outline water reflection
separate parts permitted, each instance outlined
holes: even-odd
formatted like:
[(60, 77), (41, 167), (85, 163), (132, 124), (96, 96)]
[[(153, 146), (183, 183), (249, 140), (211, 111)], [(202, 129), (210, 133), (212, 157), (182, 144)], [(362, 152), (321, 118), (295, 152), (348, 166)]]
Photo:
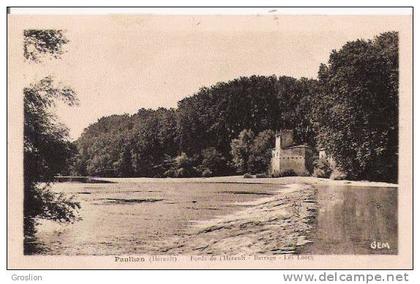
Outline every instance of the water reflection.
[(343, 186), (319, 186), (318, 193), (319, 210), (315, 230), (313, 234), (314, 243), (304, 249), (302, 253), (321, 254), (398, 254), (398, 211), (397, 201), (398, 199), (397, 188), (386, 188)]

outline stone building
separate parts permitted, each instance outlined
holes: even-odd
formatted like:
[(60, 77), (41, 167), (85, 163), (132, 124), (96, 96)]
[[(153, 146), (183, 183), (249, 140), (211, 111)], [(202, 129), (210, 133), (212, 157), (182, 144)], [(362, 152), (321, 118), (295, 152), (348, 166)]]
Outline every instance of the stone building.
[(275, 141), (275, 149), (272, 150), (272, 155), (270, 169), (270, 174), (273, 176), (280, 176), (287, 172), (293, 172), (297, 175), (302, 176), (310, 175), (313, 171), (313, 164), (314, 156), (316, 153), (313, 148), (306, 145), (297, 145), (294, 139), (293, 130), (282, 130), (276, 134)]

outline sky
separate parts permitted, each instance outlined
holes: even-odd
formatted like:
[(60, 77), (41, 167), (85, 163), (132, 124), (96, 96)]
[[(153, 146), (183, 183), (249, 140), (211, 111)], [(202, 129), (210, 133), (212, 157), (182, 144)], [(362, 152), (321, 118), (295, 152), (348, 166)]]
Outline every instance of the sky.
[[(113, 114), (134, 113), (140, 108), (175, 107), (182, 98), (192, 95), (202, 87), (244, 76), (257, 75), (271, 75), (316, 78), (320, 63), (327, 63), (331, 50), (338, 49), (348, 41), (360, 38), (370, 39), (382, 32), (393, 30), (400, 31), (410, 23), (410, 16), (302, 16), (273, 15), (180, 15), (154, 16), (150, 15), (32, 16), (17, 15), (9, 18), (9, 54), (11, 61), (12, 76), (19, 76), (22, 84), (28, 84), (48, 75), (53, 75), (57, 82), (70, 86), (76, 91), (80, 104), (76, 107), (57, 106), (57, 113), (61, 121), (70, 128), (71, 139), (77, 139), (85, 127), (102, 117)], [(58, 60), (48, 60), (40, 64), (31, 64), (24, 62), (21, 48), (22, 30), (28, 28), (62, 28), (70, 41), (62, 58)]]

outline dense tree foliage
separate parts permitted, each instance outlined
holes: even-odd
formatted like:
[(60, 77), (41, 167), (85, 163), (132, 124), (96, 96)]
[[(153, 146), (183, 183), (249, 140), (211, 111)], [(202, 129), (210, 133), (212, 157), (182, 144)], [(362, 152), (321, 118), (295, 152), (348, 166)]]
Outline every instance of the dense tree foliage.
[[(23, 89), (24, 101), (24, 200), (24, 227), (24, 253), (31, 253), (33, 249), (32, 241), (36, 231), (37, 219), (46, 219), (61, 222), (72, 222), (78, 219), (77, 212), (81, 205), (71, 196), (54, 192), (49, 188), (49, 183), (53, 181), (55, 175), (66, 171), (73, 155), (77, 152), (76, 147), (69, 140), (68, 129), (58, 121), (52, 110), (59, 99), (70, 107), (78, 103), (76, 93), (69, 87), (55, 85), (52, 77), (48, 76), (38, 82), (34, 83)], [(24, 56), (28, 63), (39, 63), (44, 58), (48, 56), (58, 59), (63, 52), (63, 45), (68, 42), (61, 30), (24, 30)]]
[(70, 41), (65, 37), (63, 30), (49, 29), (28, 29), (24, 31), (24, 58), (30, 62), (40, 62), (44, 57), (49, 56), (56, 59), (60, 57), (64, 52), (64, 45)]
[(135, 114), (131, 116), (127, 115), (114, 115), (102, 118), (87, 128), (76, 142), (79, 153), (75, 163), (74, 172), (85, 175), (108, 176), (160, 176), (167, 170), (170, 162), (170, 158), (176, 156), (178, 150), (177, 137), (176, 114), (174, 110), (170, 109), (159, 108), (158, 110), (141, 109)]
[(251, 155), (251, 150), (255, 137), (255, 135), (253, 131), (249, 129), (245, 129), (239, 134), (238, 138), (233, 139), (231, 143), (231, 147), (232, 163), (234, 167), (238, 173), (243, 173), (249, 171), (249, 167), (248, 163)]
[[(114, 176), (203, 176), (230, 174), (235, 172), (262, 171), (267, 164), (267, 145), (273, 144), (265, 140), (268, 136), (258, 137), (260, 145), (254, 147), (257, 154), (264, 152), (264, 158), (254, 155), (253, 158), (258, 165), (242, 168), (232, 161), (231, 143), (245, 128), (257, 134), (269, 129), (272, 137), (275, 130), (285, 127), (291, 127), (307, 141), (315, 141), (308, 136), (313, 135), (308, 129), (312, 130), (308, 113), (310, 99), (306, 97), (312, 95), (307, 86), (315, 81), (304, 79), (298, 80), (290, 77), (262, 76), (252, 76), (237, 79), (207, 88), (203, 88), (196, 94), (180, 101), (176, 110), (160, 108), (156, 110), (141, 109), (135, 115), (114, 115), (102, 118), (87, 128), (76, 142), (80, 154), (74, 165), (74, 172), (85, 175)], [(191, 161), (189, 167), (177, 167), (176, 157), (180, 155), (186, 155)], [(309, 118), (300, 119), (302, 115)]]
[(233, 139), (231, 143), (232, 166), (235, 168), (238, 173), (264, 173), (268, 170), (272, 154), (272, 149), (274, 148), (275, 132), (272, 130), (265, 130), (255, 135), (253, 131), (245, 128), (239, 135), (238, 138)]
[(271, 161), (272, 153), (272, 149), (274, 148), (275, 136), (275, 132), (272, 130), (264, 130), (257, 135), (252, 143), (250, 150), (250, 154), (248, 158), (248, 171), (252, 173), (265, 173), (268, 169)]
[(61, 222), (70, 222), (76, 219), (76, 214), (75, 210), (79, 208), (79, 204), (70, 197), (50, 191), (48, 183), (53, 181), (55, 175), (64, 171), (71, 158), (76, 152), (74, 145), (69, 142), (68, 133), (68, 129), (57, 121), (55, 115), (51, 112), (51, 108), (55, 105), (56, 100), (61, 100), (71, 106), (77, 102), (73, 90), (67, 87), (55, 87), (50, 77), (46, 77), (39, 82), (31, 85), (24, 89), (24, 206), (24, 233), (27, 238), (31, 238), (35, 231), (36, 218), (48, 219)]
[(398, 170), (398, 47), (398, 34), (394, 32), (389, 32), (380, 35), (373, 40), (358, 40), (346, 43), (339, 51), (333, 50), (331, 54), (327, 65), (321, 65), (319, 72), (319, 92), (313, 105), (314, 118), (317, 122), (318, 143), (333, 157), (339, 168), (347, 174), (348, 178), (359, 179), (390, 180), (396, 181)]
[(346, 43), (340, 51), (332, 51), (328, 64), (321, 64), (318, 80), (283, 76), (260, 76), (242, 77), (203, 88), (193, 95), (180, 100), (177, 109), (140, 110), (134, 115), (116, 115), (102, 118), (86, 129), (76, 143), (80, 155), (74, 165), (74, 171), (81, 174), (111, 176), (206, 176), (248, 172), (253, 173), (266, 172), (270, 161), (275, 131), (282, 129), (293, 129), (297, 143), (303, 143), (319, 148), (324, 148), (335, 163), (350, 178), (359, 178), (395, 180), (397, 172), (398, 130), (398, 33), (391, 32), (382, 34), (373, 40), (358, 40)]
[(195, 95), (181, 100), (178, 105), (178, 130), (180, 142), (180, 148), (188, 154), (194, 154), (209, 146), (213, 146), (227, 157), (230, 150), (230, 143), (243, 129), (251, 129), (255, 134), (267, 129), (274, 130), (284, 128), (294, 128), (299, 136), (311, 140), (308, 130), (312, 128), (309, 119), (301, 119), (309, 113), (302, 113), (309, 110), (308, 102), (310, 93), (307, 86), (315, 81), (304, 79), (298, 80), (290, 77), (282, 76), (278, 78), (274, 76), (267, 77), (261, 76), (252, 76), (248, 77), (243, 77), (224, 83), (219, 83), (209, 88), (203, 88)]

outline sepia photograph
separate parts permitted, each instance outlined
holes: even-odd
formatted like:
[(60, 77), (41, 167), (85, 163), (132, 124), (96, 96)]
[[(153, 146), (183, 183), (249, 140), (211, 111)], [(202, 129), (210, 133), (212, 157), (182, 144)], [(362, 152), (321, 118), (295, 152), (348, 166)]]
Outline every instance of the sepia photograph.
[(8, 49), (8, 261), (11, 268), (82, 269), (146, 269), (155, 268), (212, 269), (391, 268), (412, 268), (412, 8), (371, 9), (203, 8), (73, 9), (9, 8), (7, 17)]

